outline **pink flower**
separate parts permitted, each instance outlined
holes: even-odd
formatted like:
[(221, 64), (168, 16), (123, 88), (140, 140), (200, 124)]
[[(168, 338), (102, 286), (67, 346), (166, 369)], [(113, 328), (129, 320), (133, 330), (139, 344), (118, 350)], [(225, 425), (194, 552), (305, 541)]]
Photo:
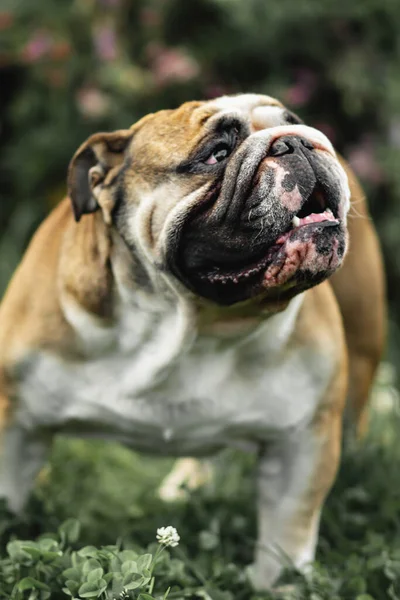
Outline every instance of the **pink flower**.
[(37, 30), (33, 35), (22, 50), (22, 55), (25, 61), (29, 63), (33, 63), (37, 61), (41, 58), (48, 54), (52, 46), (53, 42), (52, 38), (48, 33), (43, 30)]
[(365, 136), (363, 140), (358, 144), (351, 147), (347, 153), (348, 160), (357, 175), (374, 184), (378, 184), (382, 181), (383, 175), (382, 169), (378, 163), (375, 156), (375, 146), (374, 141), (371, 136)]
[(336, 139), (336, 133), (334, 127), (328, 123), (324, 122), (316, 122), (318, 123), (313, 123), (313, 127), (314, 127), (319, 130), (327, 136), (330, 141), (334, 144)]
[(109, 98), (100, 90), (92, 86), (88, 85), (79, 89), (76, 98), (77, 104), (80, 111), (84, 116), (90, 119), (96, 119), (104, 116), (108, 112), (110, 105)]
[(197, 61), (182, 50), (178, 49), (172, 49), (165, 48), (157, 44), (151, 44), (148, 48), (148, 53), (150, 57), (151, 67), (156, 83), (161, 86), (176, 81), (186, 81), (192, 79), (198, 75), (200, 70)]
[(204, 92), (204, 96), (206, 99), (210, 99), (217, 98), (221, 96), (233, 93), (233, 91), (226, 86), (219, 84), (213, 83), (215, 84), (210, 84), (205, 87)]
[(140, 15), (140, 21), (144, 26), (153, 27), (158, 26), (161, 20), (159, 12), (150, 7), (146, 7), (141, 10)]
[(115, 60), (118, 56), (118, 49), (115, 29), (109, 25), (103, 25), (96, 28), (94, 34), (93, 39), (96, 53), (98, 57), (102, 60), (107, 61), (111, 61)]
[(12, 25), (14, 21), (14, 14), (8, 11), (1, 11), (0, 14), (0, 31), (2, 31), (10, 28)]
[(309, 101), (317, 86), (317, 79), (315, 73), (308, 69), (299, 69), (297, 72), (294, 84), (286, 90), (285, 97), (285, 101), (290, 105), (298, 107), (304, 105)]
[(65, 40), (53, 44), (50, 54), (51, 58), (56, 61), (62, 61), (67, 59), (71, 55), (72, 49), (70, 43)]

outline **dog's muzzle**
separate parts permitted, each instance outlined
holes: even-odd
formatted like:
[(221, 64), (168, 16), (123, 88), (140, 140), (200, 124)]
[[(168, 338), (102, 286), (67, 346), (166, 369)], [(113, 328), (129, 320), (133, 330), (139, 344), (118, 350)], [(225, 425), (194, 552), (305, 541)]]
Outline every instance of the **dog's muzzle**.
[(347, 178), (327, 138), (315, 129), (301, 125), (278, 127), (258, 132), (248, 137), (230, 159), (221, 182), (217, 183), (209, 203), (202, 210), (188, 213), (172, 263), (172, 270), (195, 293), (221, 304), (232, 304), (264, 293), (272, 298), (293, 295), (325, 279), (341, 265), (346, 249), (346, 216), (349, 200)]

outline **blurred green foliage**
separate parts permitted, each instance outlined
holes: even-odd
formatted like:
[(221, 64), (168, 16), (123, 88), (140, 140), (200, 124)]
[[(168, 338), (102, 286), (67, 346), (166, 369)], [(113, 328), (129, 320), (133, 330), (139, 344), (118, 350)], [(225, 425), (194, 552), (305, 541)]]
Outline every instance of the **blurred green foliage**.
[[(285, 573), (278, 591), (271, 593), (252, 592), (246, 570), (252, 560), (256, 536), (255, 507), (254, 455), (225, 450), (216, 460), (214, 481), (190, 495), (187, 501), (166, 504), (158, 498), (157, 489), (171, 465), (170, 460), (145, 458), (115, 444), (57, 438), (48, 468), (41, 473), (25, 514), (21, 517), (11, 517), (0, 506), (0, 598), (23, 600), (68, 598), (65, 586), (74, 591), (94, 579), (104, 579), (109, 588), (99, 598), (150, 600), (139, 593), (145, 591), (146, 582), (125, 596), (112, 593), (112, 588), (120, 584), (118, 572), (122, 570), (108, 554), (111, 549), (116, 559), (127, 560), (127, 551), (155, 554), (155, 534), (158, 527), (173, 524), (181, 536), (179, 546), (163, 554), (154, 571), (155, 583), (151, 599), (161, 600), (169, 586), (168, 600), (198, 599), (209, 600), (400, 600), (400, 452), (398, 443), (399, 413), (393, 408), (398, 402), (398, 395), (387, 380), (377, 388), (374, 402), (376, 409), (371, 430), (364, 445), (344, 452), (340, 473), (323, 511), (317, 558), (313, 571), (305, 578), (293, 572)], [(74, 574), (70, 569), (77, 561), (80, 572)], [(118, 544), (115, 548), (101, 549), (106, 544)], [(105, 584), (96, 581), (94, 592)], [(91, 556), (91, 563), (81, 562)], [(47, 586), (40, 590), (38, 582)], [(78, 591), (76, 598), (85, 597)]]
[[(384, 250), (392, 311), (393, 359), (400, 354), (400, 171), (400, 2), (394, 0), (42, 0), (3, 0), (0, 9), (0, 296), (36, 226), (65, 193), (66, 165), (79, 144), (92, 132), (127, 127), (147, 112), (176, 106), (185, 100), (209, 98), (226, 93), (255, 92), (277, 96), (308, 123), (322, 129), (350, 162), (366, 188)], [(40, 531), (56, 529), (65, 518), (78, 516), (82, 529), (80, 542), (94, 544), (115, 543), (117, 535), (144, 548), (154, 537), (155, 525), (176, 524), (183, 538), (182, 549), (218, 590), (231, 590), (232, 598), (249, 598), (249, 588), (243, 580), (243, 567), (250, 562), (254, 540), (253, 484), (246, 464), (223, 457), (219, 487), (178, 508), (160, 505), (153, 492), (171, 463), (140, 461), (124, 448), (60, 440), (55, 447), (50, 472), (43, 475), (24, 521), (0, 519), (0, 536), (4, 541), (12, 535), (34, 538)], [(370, 446), (356, 456), (346, 455), (340, 477), (324, 513), (318, 559), (324, 564), (312, 579), (299, 584), (305, 598), (354, 598), (369, 599), (400, 598), (398, 449), (394, 440), (398, 420), (390, 418), (370, 440)], [(194, 576), (190, 566), (179, 566), (180, 587), (189, 586)], [(170, 564), (160, 582), (170, 586)]]
[(178, 105), (185, 100), (207, 98), (226, 93), (253, 91), (278, 96), (309, 123), (322, 129), (351, 163), (366, 187), (384, 247), (394, 317), (399, 317), (400, 297), (399, 277), (400, 217), (400, 42), (399, 34), (400, 6), (397, 0), (264, 0), (90, 0), (3, 0), (0, 11), (0, 108), (1, 112), (0, 175), (0, 293), (4, 288), (32, 232), (49, 209), (65, 192), (65, 176), (68, 162), (78, 145), (92, 132), (128, 126), (145, 113)]

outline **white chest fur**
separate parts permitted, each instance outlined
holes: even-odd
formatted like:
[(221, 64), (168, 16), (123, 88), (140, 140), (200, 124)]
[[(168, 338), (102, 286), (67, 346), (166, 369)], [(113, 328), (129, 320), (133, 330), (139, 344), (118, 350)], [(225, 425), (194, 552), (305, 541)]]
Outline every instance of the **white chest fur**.
[(320, 357), (298, 348), (287, 348), (303, 298), (297, 296), (284, 312), (270, 318), (250, 333), (229, 339), (195, 335), (193, 318), (185, 303), (175, 305), (162, 313), (124, 310), (117, 327), (103, 330), (76, 308), (70, 310), (69, 318), (78, 326), (83, 336), (82, 342), (88, 353), (88, 360), (83, 362), (66, 361), (44, 352), (31, 356), (20, 382), (18, 420), (27, 428), (47, 427), (87, 436), (96, 435), (117, 439), (137, 449), (179, 455), (205, 453), (240, 440), (267, 440), (309, 421), (326, 387), (331, 374), (331, 366)]

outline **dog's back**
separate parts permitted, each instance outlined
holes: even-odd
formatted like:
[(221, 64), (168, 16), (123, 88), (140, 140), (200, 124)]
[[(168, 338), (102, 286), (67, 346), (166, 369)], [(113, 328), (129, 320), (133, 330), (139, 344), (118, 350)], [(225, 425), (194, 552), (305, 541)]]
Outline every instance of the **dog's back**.
[(376, 371), (384, 348), (386, 329), (385, 325), (386, 319), (385, 288), (383, 265), (379, 244), (369, 213), (363, 190), (348, 165), (343, 161), (341, 162), (348, 176), (351, 192), (351, 208), (348, 215), (348, 227), (350, 239), (349, 249), (343, 267), (332, 276), (331, 281), (342, 314), (349, 355), (349, 379), (348, 410), (349, 422), (354, 422), (358, 435), (364, 435), (367, 425), (367, 402)]

